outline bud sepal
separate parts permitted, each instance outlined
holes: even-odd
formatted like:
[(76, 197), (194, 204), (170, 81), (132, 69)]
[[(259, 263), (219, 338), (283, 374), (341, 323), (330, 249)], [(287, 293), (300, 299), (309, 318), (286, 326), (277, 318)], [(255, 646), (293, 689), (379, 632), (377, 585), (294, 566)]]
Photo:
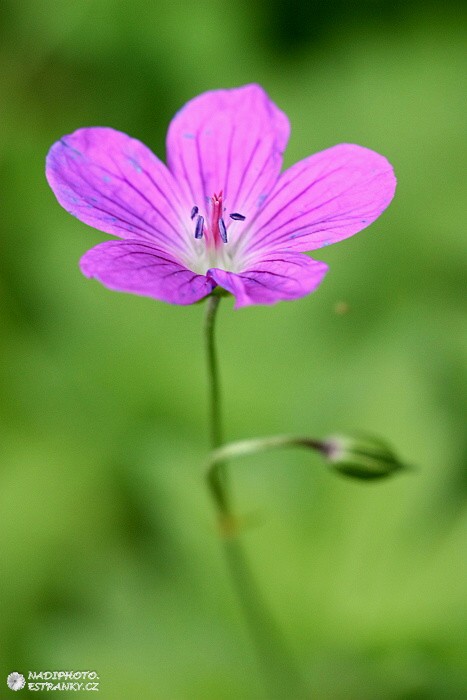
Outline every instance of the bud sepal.
[(405, 465), (398, 459), (390, 447), (385, 442), (378, 438), (364, 435), (345, 435), (329, 437), (323, 441), (321, 450), (331, 469), (345, 476), (365, 480), (374, 480), (387, 477), (398, 471), (406, 469)]

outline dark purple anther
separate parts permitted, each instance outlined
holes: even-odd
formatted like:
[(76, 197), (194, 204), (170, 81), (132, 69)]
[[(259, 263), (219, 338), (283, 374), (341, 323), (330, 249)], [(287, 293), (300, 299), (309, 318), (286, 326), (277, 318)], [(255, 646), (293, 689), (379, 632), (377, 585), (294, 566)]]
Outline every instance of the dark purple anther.
[(223, 219), (219, 217), (218, 227), (219, 225), (219, 230), (221, 238), (224, 243), (227, 243), (227, 232), (225, 224)]
[(202, 216), (198, 216), (196, 224), (195, 233), (195, 238), (197, 239), (201, 239), (203, 235), (204, 225), (204, 219)]
[(192, 220), (193, 220), (196, 215), (197, 215), (199, 210), (197, 206), (193, 206), (190, 216)]
[(243, 221), (247, 218), (245, 216), (239, 213), (235, 212), (230, 214), (230, 218), (237, 221)]

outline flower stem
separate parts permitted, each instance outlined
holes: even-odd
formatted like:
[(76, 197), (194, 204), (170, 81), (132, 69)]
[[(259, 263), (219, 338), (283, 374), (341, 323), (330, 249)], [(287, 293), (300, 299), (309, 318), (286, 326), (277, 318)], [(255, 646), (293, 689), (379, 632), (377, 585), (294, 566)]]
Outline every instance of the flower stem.
[[(208, 368), (208, 375), (210, 442), (212, 450), (218, 448), (222, 445), (222, 421), (220, 391), (219, 373), (215, 340), (215, 320), (221, 297), (217, 295), (211, 295), (207, 301), (205, 324), (206, 352)], [(230, 510), (227, 492), (227, 486), (222, 462), (218, 460), (218, 467), (215, 474), (212, 470), (208, 475), (208, 484), (220, 515), (226, 522), (229, 518)]]
[(222, 444), (222, 423), (220, 399), (220, 393), (219, 374), (215, 342), (215, 320), (221, 297), (217, 295), (210, 295), (207, 301), (207, 308), (205, 322), (206, 343), (210, 402), (210, 412), (211, 446), (214, 450)]
[(205, 325), (206, 350), (208, 367), (210, 410), (211, 445), (214, 457), (207, 474), (208, 484), (217, 508), (225, 557), (259, 660), (264, 671), (268, 700), (288, 698), (300, 699), (306, 696), (302, 681), (289, 651), (273, 618), (263, 600), (250, 570), (249, 564), (238, 537), (239, 532), (231, 507), (226, 476), (226, 459), (235, 456), (222, 448), (222, 423), (219, 375), (214, 332), (216, 315), (221, 296), (211, 295), (207, 301)]

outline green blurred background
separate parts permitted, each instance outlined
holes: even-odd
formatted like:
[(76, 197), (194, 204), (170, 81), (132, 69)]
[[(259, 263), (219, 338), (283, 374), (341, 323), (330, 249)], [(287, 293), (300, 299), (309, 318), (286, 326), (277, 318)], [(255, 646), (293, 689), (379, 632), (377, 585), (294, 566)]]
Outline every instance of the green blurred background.
[(166, 126), (184, 101), (205, 90), (259, 81), (291, 119), (292, 135), (285, 165), (339, 142), (356, 142), (383, 153), (393, 164), (400, 183), (393, 204), (377, 223), (354, 238), (315, 254), (332, 268), (316, 294), (295, 302), (233, 312), (231, 299), (222, 302), (218, 328), (228, 439), (290, 431), (318, 436), (359, 428), (386, 437), (416, 471), (384, 482), (361, 485), (330, 474), (312, 454), (290, 451), (236, 461), (232, 473), (237, 510), (257, 521), (242, 537), (255, 575), (316, 700), (457, 700), (466, 697), (466, 566), (465, 316), (462, 307), (466, 254), (462, 226), (465, 149), (465, 26), (461, 3), (313, 0), (241, 2), (88, 0), (3, 0), (0, 11), (0, 179), (2, 245), (0, 259), (1, 336), (0, 593), (0, 697), (10, 697), (5, 678), (12, 671), (85, 669), (99, 672), (102, 699), (240, 700), (264, 697), (252, 645), (222, 558), (202, 471), (207, 443), (206, 381), (202, 334), (203, 304), (185, 308), (112, 292), (80, 275), (77, 263), (82, 253), (105, 237), (62, 211), (44, 180), (44, 157), (53, 141), (81, 126), (109, 125), (138, 137), (163, 158)]

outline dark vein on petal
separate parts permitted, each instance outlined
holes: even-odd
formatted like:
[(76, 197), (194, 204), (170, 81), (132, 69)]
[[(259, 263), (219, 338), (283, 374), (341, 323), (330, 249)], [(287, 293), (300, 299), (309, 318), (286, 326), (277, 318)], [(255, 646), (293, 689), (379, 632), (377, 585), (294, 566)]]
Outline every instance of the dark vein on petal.
[[(192, 202), (195, 202), (197, 198), (193, 189), (190, 175), (189, 175), (183, 155), (183, 148), (177, 145), (177, 151), (179, 164), (181, 165), (183, 172), (183, 176), (184, 181), (188, 186), (190, 193)], [(178, 143), (178, 139), (174, 139), (175, 143), (179, 144)], [(173, 173), (171, 174), (175, 177)], [(172, 158), (169, 159), (172, 160)]]
[[(136, 267), (123, 267), (116, 270), (117, 274), (126, 273), (131, 273), (138, 272), (141, 270), (167, 266), (164, 263), (160, 264), (156, 262), (152, 262), (145, 265), (141, 265)], [(157, 279), (163, 279), (166, 277), (157, 277)], [(115, 271), (110, 271), (112, 275)], [(97, 274), (103, 274), (98, 272)], [(184, 270), (180, 270), (179, 272)]]
[[(103, 192), (91, 181), (86, 178), (81, 170), (74, 170), (71, 167), (70, 170), (78, 177), (93, 191), (102, 197), (134, 218), (138, 219), (150, 229), (154, 228), (152, 224), (148, 222), (145, 218), (135, 212), (131, 206), (130, 206), (118, 197), (119, 201), (117, 199), (117, 195), (110, 197)], [(83, 197), (79, 192), (76, 192), (74, 183), (64, 178), (62, 179), (68, 187), (73, 191), (75, 191), (79, 198), (87, 202), (90, 196)], [(92, 204), (94, 208), (98, 209), (93, 202), (89, 201), (88, 203)]]
[[(290, 240), (292, 235), (294, 240), (309, 235), (314, 235), (317, 233), (334, 230), (340, 227), (349, 225), (352, 221), (361, 220), (362, 216), (369, 218), (365, 225), (370, 225), (373, 221), (375, 217), (375, 211), (365, 211), (362, 205), (355, 207), (347, 212), (339, 212), (321, 221), (309, 222), (301, 226), (294, 226), (292, 231), (287, 231), (279, 236), (275, 236), (271, 242), (275, 245), (284, 240)], [(262, 238), (255, 242), (255, 247), (271, 235), (279, 231), (292, 225), (294, 221), (298, 221), (328, 204), (346, 194), (350, 190), (345, 190), (334, 197), (328, 200), (298, 216), (288, 220), (274, 229), (269, 230)], [(325, 222), (332, 224), (328, 227), (314, 230), (315, 226), (320, 225)], [(303, 235), (295, 235), (300, 231), (304, 231)], [(360, 212), (353, 216), (352, 211)]]
[[(373, 180), (373, 176), (363, 181), (354, 182), (329, 199), (321, 202), (295, 217), (286, 221), (277, 227), (269, 230), (262, 236), (258, 239), (257, 234), (264, 229), (278, 216), (285, 211), (299, 199), (312, 189), (317, 184), (323, 181), (328, 177), (343, 169), (340, 167), (328, 173), (319, 180), (315, 180), (299, 193), (289, 200), (265, 222), (256, 230), (253, 244), (250, 248), (245, 250), (255, 249), (267, 238), (273, 234), (294, 222), (315, 212), (334, 201), (344, 196), (348, 193), (357, 188), (363, 190), (367, 184)], [(277, 191), (277, 194), (284, 190), (291, 183), (286, 183), (281, 189)], [(274, 243), (281, 239), (280, 238), (274, 238)], [(340, 212), (333, 217), (342, 216)], [(310, 222), (309, 226), (313, 226), (315, 222)]]
[[(256, 177), (249, 187), (248, 190), (243, 199), (243, 203), (238, 202), (238, 209), (242, 209), (248, 207), (248, 200), (254, 197), (256, 193), (254, 192), (261, 178), (265, 178), (265, 172), (268, 162), (272, 156), (268, 153), (262, 165), (258, 170)], [(260, 207), (253, 215), (249, 217), (246, 227), (242, 231), (232, 249), (232, 253), (236, 254), (239, 248), (248, 241), (253, 233), (253, 225), (262, 211)], [(238, 197), (245, 180), (248, 168), (245, 168), (243, 173), (241, 182), (238, 189), (236, 197)], [(251, 161), (256, 154), (256, 150), (252, 154)], [(260, 141), (257, 141), (257, 145), (260, 145)]]
[[(121, 228), (129, 233), (136, 233), (135, 229), (147, 233), (149, 238), (147, 240), (159, 241), (163, 246), (167, 248), (166, 252), (172, 252), (175, 254), (179, 253), (177, 249), (173, 249), (173, 246), (167, 244), (167, 240), (163, 233), (157, 229), (153, 227), (148, 231), (136, 224), (133, 224), (122, 219), (117, 218), (116, 221), (111, 223), (117, 228), (118, 222), (122, 221), (127, 224), (130, 228), (120, 227)], [(92, 205), (93, 209), (99, 211), (115, 218), (113, 214), (93, 203)], [(108, 223), (96, 217), (96, 221), (99, 223)], [(126, 242), (124, 238), (121, 242), (122, 243)], [(157, 236), (153, 235), (157, 233)]]
[[(121, 255), (113, 256), (109, 260), (115, 261), (127, 258), (131, 258), (139, 255), (142, 256), (148, 257), (152, 259), (159, 260), (161, 261), (161, 266), (174, 265), (176, 266), (179, 265), (178, 263), (168, 259), (162, 257), (158, 255), (151, 255), (150, 253), (133, 251), (126, 253), (122, 253)], [(137, 269), (135, 268), (129, 268), (132, 269)]]
[[(170, 254), (169, 251), (164, 251), (156, 247), (150, 242), (141, 241), (139, 240), (124, 239), (119, 241), (111, 241), (105, 244), (109, 245), (121, 247), (122, 246), (136, 246), (140, 248), (143, 247), (147, 248), (152, 252), (146, 254), (150, 254), (161, 255)], [(174, 258), (174, 263), (176, 260)]]
[[(246, 163), (244, 164), (242, 174), (237, 187), (237, 191), (235, 193), (235, 197), (232, 196), (231, 203), (234, 208), (241, 191), (245, 181), (246, 176), (256, 155), (256, 153), (261, 144), (261, 139), (257, 138)], [(256, 184), (257, 179), (261, 174), (261, 170), (260, 170), (254, 184)], [(250, 192), (252, 191), (253, 187), (250, 187)]]
[[(242, 189), (245, 181), (246, 176), (250, 168), (257, 151), (261, 144), (261, 140), (257, 138), (251, 152), (247, 162), (245, 163), (235, 196), (231, 201), (233, 207), (235, 207), (237, 200)], [(254, 186), (262, 173), (262, 169), (260, 169), (256, 178), (253, 184), (249, 189), (249, 195), (252, 191)]]
[[(180, 241), (186, 251), (186, 240), (178, 229), (166, 216), (161, 210), (155, 207), (153, 202), (144, 195), (126, 176), (123, 172), (120, 165), (109, 152), (108, 157), (120, 175), (86, 156), (89, 165), (102, 172), (128, 187), (139, 195), (148, 205), (169, 227)], [(92, 189), (96, 191), (99, 195), (119, 206), (125, 211), (138, 218), (142, 221), (150, 228), (158, 232), (162, 236), (162, 240), (166, 245), (167, 235), (155, 228), (153, 224), (148, 222), (139, 215), (130, 210), (126, 204), (122, 205), (116, 199), (112, 199), (106, 195), (99, 189), (84, 178), (81, 169), (78, 170), (69, 168), (78, 176)], [(146, 169), (141, 168), (141, 170), (165, 200), (178, 221), (183, 225), (180, 216), (169, 199), (166, 194), (153, 179)], [(164, 167), (162, 163), (159, 166)]]
[[(277, 262), (285, 264), (292, 264), (302, 268), (307, 265), (301, 260), (301, 261), (284, 258), (261, 258), (260, 263), (272, 262), (271, 263)], [(306, 260), (312, 260), (304, 255), (300, 253), (295, 254)]]
[(119, 164), (109, 155), (110, 160), (111, 160), (116, 168), (120, 173), (120, 177), (114, 173), (113, 176), (120, 180), (143, 199), (152, 211), (154, 211), (158, 216), (164, 220), (169, 227), (182, 242), (185, 246), (185, 240), (179, 231), (160, 209), (158, 209), (150, 199), (130, 181), (122, 171)]
[(198, 162), (198, 168), (200, 176), (202, 189), (203, 199), (203, 206), (206, 207), (206, 197), (210, 196), (206, 191), (206, 185), (203, 167), (199, 141), (200, 139), (200, 132), (203, 127), (203, 124), (200, 129), (198, 129), (195, 141), (197, 158)]
[[(79, 209), (83, 208), (84, 204), (89, 204), (93, 207), (90, 209), (85, 208), (83, 212), (99, 211), (108, 216), (115, 219), (115, 221), (106, 221), (97, 217), (89, 217), (102, 224), (110, 223), (117, 228), (120, 223), (124, 223), (128, 225), (128, 229), (122, 226), (121, 228), (130, 233), (134, 232), (133, 229), (137, 229), (142, 232), (147, 234), (150, 240), (155, 240), (154, 233), (162, 233), (155, 229), (145, 221), (139, 217), (148, 227), (150, 230), (144, 228), (121, 217), (120, 213), (116, 216), (115, 210), (108, 210), (98, 206), (93, 202), (86, 199), (82, 198), (82, 204), (76, 205)], [(114, 200), (109, 200), (121, 209), (125, 210), (122, 206), (118, 205)], [(127, 214), (133, 215), (131, 211), (126, 211)], [(99, 194), (104, 197), (98, 190), (94, 190)]]
[(260, 270), (251, 268), (251, 269), (246, 270), (244, 274), (248, 274), (253, 273), (251, 274), (266, 275), (270, 275), (276, 277), (280, 277), (289, 280), (294, 280), (294, 278), (289, 275), (286, 275), (275, 272), (268, 270)]
[(236, 130), (235, 123), (234, 125), (230, 124), (230, 131), (228, 148), (227, 155), (227, 162), (225, 175), (224, 190), (224, 195), (226, 200), (228, 200), (230, 196), (229, 187), (229, 180), (232, 157), (232, 151), (233, 141), (235, 136)]
[[(100, 163), (89, 160), (90, 164), (116, 179), (128, 184), (128, 181), (119, 164), (115, 160), (109, 151), (108, 156), (120, 173), (120, 176), (116, 175), (114, 171), (110, 170)], [(156, 188), (160, 194), (167, 202), (170, 208), (173, 212), (176, 218), (180, 221), (180, 216), (176, 209), (174, 208), (173, 203), (164, 191), (151, 176), (148, 170), (140, 166), (141, 170)], [(150, 152), (156, 159), (155, 163), (159, 173), (163, 176), (165, 184), (168, 184), (166, 174), (164, 171), (165, 165), (161, 162)], [(180, 204), (182, 204), (175, 190), (170, 186), (171, 191), (177, 198)], [(166, 173), (170, 175), (168, 168)]]
[[(92, 210), (96, 210), (115, 218), (119, 221), (123, 221), (129, 226), (140, 229), (149, 235), (152, 240), (156, 238), (154, 234), (156, 234), (160, 241), (164, 246), (173, 247), (173, 243), (171, 244), (166, 235), (143, 217), (135, 212), (128, 204), (115, 195), (111, 197), (102, 192), (93, 182), (88, 180), (84, 175), (81, 170), (74, 170), (70, 168), (70, 171), (94, 192), (101, 197), (109, 202), (113, 205), (114, 209), (109, 211), (100, 207), (90, 199), (89, 195), (83, 196), (76, 189), (76, 185), (71, 181), (62, 177), (64, 183), (71, 191), (76, 193), (81, 201), (91, 205)], [(122, 218), (118, 210), (120, 210), (140, 221), (149, 229), (149, 231), (133, 223)], [(102, 223), (118, 223), (116, 222), (108, 222), (102, 221)]]
[[(263, 229), (286, 209), (319, 183), (343, 169), (340, 165), (339, 167), (326, 173), (323, 177), (314, 180), (292, 198), (285, 203), (279, 210), (275, 211), (273, 215), (256, 230), (256, 234)], [(290, 187), (291, 183), (297, 179), (293, 178), (294, 179), (284, 184), (281, 188), (276, 191), (266, 203), (263, 209), (263, 213), (268, 210), (273, 200), (286, 188)], [(323, 205), (321, 204), (315, 208), (319, 208)], [(335, 197), (328, 201), (331, 201), (337, 197)], [(336, 196), (341, 196), (342, 193), (338, 195)], [(308, 211), (314, 211), (314, 209)]]
[(261, 286), (262, 286), (270, 291), (276, 291), (281, 290), (281, 288), (276, 286), (271, 286), (264, 283), (257, 279), (256, 278), (252, 279), (245, 275), (244, 274), (234, 273), (235, 274), (239, 277), (247, 280), (251, 283), (255, 283), (260, 285)]
[[(174, 214), (177, 220), (182, 224), (183, 224), (182, 218), (179, 212), (175, 207), (173, 201), (164, 190), (152, 176), (149, 171), (142, 167), (141, 170), (142, 172), (158, 192), (165, 200)], [(180, 197), (180, 193), (179, 193), (173, 188), (172, 183), (166, 181), (165, 179), (164, 183), (170, 191), (171, 194), (177, 201), (178, 204), (182, 209), (184, 205)]]

